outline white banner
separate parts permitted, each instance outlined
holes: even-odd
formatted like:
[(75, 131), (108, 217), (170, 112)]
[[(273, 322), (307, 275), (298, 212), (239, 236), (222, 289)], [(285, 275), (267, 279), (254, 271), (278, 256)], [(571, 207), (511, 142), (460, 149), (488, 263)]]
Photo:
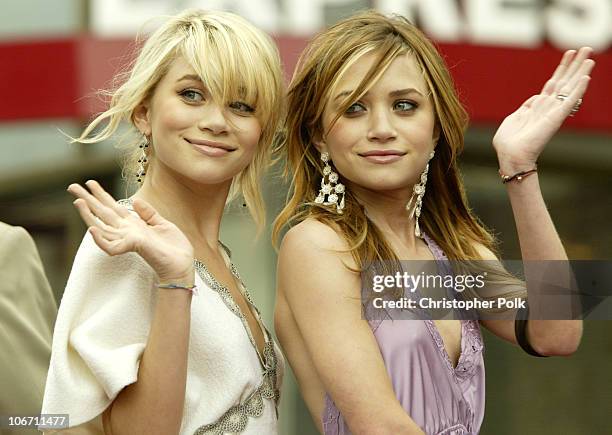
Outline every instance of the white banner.
[[(457, 42), (524, 47), (536, 47), (546, 40), (561, 49), (590, 45), (597, 51), (607, 50), (612, 42), (612, 0), (556, 0), (545, 2), (538, 0), (370, 0), (369, 5), (383, 12), (402, 14), (416, 23), (434, 39), (441, 42)], [(336, 18), (334, 11), (358, 10), (364, 6), (364, 0), (145, 0), (91, 0), (91, 29), (96, 35), (117, 37), (132, 35), (142, 29), (143, 23), (156, 16), (173, 14), (182, 9), (193, 7), (226, 10), (237, 13), (268, 32), (278, 35), (309, 36), (323, 28), (329, 22)]]

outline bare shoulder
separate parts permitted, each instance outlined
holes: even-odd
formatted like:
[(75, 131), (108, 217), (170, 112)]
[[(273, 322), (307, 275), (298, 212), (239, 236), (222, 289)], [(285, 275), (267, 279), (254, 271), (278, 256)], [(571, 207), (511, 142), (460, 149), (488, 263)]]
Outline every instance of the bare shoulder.
[(498, 260), (498, 259), (494, 252), (481, 243), (477, 242), (472, 242), (472, 245), (476, 251), (477, 251), (480, 256), (482, 260)]
[[(354, 288), (359, 288), (359, 274), (355, 272), (356, 266), (346, 241), (338, 231), (323, 223), (314, 219), (307, 219), (288, 230), (280, 246), (278, 269), (279, 279), (279, 289), (285, 292), (303, 291), (306, 287), (312, 295), (320, 289), (333, 287), (353, 293)], [(332, 282), (346, 284), (344, 285), (329, 286)]]
[(324, 223), (312, 218), (308, 218), (291, 228), (286, 234), (281, 244), (281, 252), (292, 252), (296, 250), (300, 251), (304, 249), (324, 250), (335, 251), (347, 251), (348, 245), (344, 239), (337, 230)]

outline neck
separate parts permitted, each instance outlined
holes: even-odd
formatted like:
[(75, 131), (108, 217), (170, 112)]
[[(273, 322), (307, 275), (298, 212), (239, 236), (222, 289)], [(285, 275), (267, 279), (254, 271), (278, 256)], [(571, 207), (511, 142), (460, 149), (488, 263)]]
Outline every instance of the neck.
[(418, 242), (415, 233), (415, 219), (410, 217), (410, 212), (406, 210), (406, 206), (412, 195), (412, 187), (391, 191), (373, 191), (358, 186), (352, 185), (346, 188), (351, 190), (365, 209), (369, 219), (392, 241), (398, 241), (410, 250), (416, 250)]
[(204, 185), (196, 183), (166, 168), (161, 163), (149, 168), (142, 186), (134, 196), (143, 199), (151, 204), (163, 217), (176, 225), (187, 237), (196, 248), (203, 245), (216, 251), (219, 237), (220, 224), (229, 191), (231, 180), (218, 184)]

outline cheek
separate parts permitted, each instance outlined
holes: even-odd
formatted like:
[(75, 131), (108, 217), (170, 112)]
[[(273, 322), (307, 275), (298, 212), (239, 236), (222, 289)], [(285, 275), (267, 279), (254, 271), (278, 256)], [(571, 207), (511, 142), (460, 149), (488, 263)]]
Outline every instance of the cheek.
[(166, 132), (184, 129), (193, 125), (198, 120), (198, 109), (191, 107), (186, 107), (185, 104), (178, 101), (168, 101), (159, 105), (155, 118), (158, 132), (162, 134)]
[[(256, 152), (260, 139), (262, 131), (260, 122), (255, 118), (246, 118), (243, 120), (236, 122), (238, 140), (246, 155), (251, 156)], [(262, 144), (262, 146), (269, 146), (269, 144)]]
[(328, 134), (326, 140), (330, 153), (336, 159), (345, 159), (349, 156), (345, 155), (351, 152), (353, 147), (363, 135), (361, 131), (358, 123), (350, 122), (339, 118), (333, 128)]
[(357, 176), (359, 165), (358, 159), (354, 154), (354, 148), (358, 143), (364, 133), (360, 131), (360, 126), (356, 123), (346, 122), (346, 120), (338, 120), (334, 127), (328, 134), (326, 140), (327, 147), (333, 163), (332, 163), (338, 173), (344, 178), (352, 180)]

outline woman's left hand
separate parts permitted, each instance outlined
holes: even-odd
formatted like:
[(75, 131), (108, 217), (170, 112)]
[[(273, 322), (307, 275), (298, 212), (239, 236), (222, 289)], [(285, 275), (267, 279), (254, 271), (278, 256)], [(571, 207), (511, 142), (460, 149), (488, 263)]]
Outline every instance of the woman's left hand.
[(505, 173), (512, 173), (533, 168), (540, 154), (548, 142), (561, 126), (565, 119), (583, 96), (586, 90), (590, 79), (589, 75), (595, 64), (589, 57), (593, 50), (589, 47), (582, 47), (578, 52), (571, 50), (565, 52), (559, 65), (552, 76), (546, 83), (540, 94), (532, 96), (516, 111), (505, 118), (494, 136), (493, 145), (497, 153), (501, 170)]

